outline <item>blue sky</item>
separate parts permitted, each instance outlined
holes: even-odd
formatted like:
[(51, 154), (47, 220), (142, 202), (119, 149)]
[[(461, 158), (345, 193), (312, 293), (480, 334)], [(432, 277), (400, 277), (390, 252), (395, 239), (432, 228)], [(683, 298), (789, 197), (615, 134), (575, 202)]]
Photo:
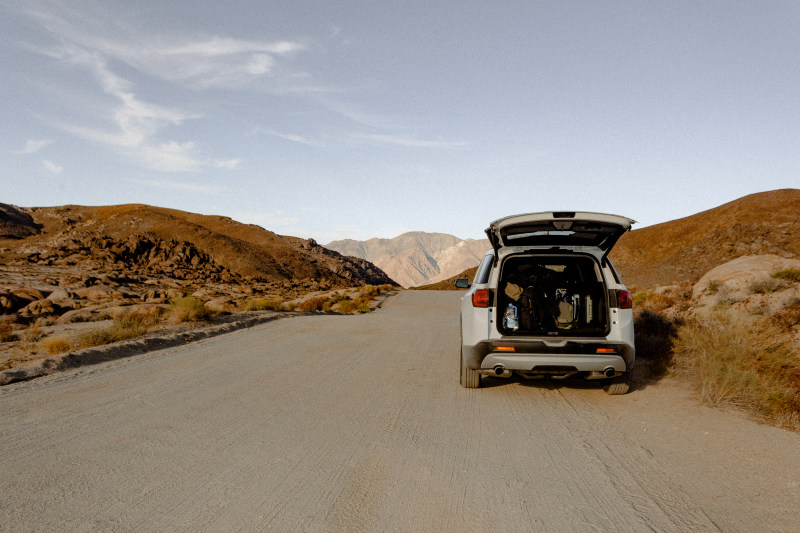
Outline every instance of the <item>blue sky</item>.
[(644, 226), (687, 216), (754, 192), (800, 186), (800, 2), (672, 1), (668, 2), (410, 1), (69, 1), (5, 0), (0, 7), (0, 93), (5, 127), (0, 132), (0, 201), (23, 206), (148, 204), (229, 217), (287, 235), (315, 238), (322, 243), (341, 238), (393, 237), (410, 230), (450, 233), (462, 238), (481, 238), (489, 221), (514, 213), (550, 210), (590, 210), (631, 216)]

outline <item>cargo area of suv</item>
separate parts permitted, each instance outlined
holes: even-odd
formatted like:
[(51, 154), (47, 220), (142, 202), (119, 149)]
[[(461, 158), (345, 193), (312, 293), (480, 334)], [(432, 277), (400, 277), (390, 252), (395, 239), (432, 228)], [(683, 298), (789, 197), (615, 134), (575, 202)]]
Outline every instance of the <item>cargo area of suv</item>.
[(486, 232), (492, 247), (481, 262), (471, 285), (466, 278), (458, 281), (459, 286), (469, 288), (461, 303), (461, 385), (467, 388), (480, 387), (482, 377), (510, 377), (566, 379), (575, 376), (602, 381), (610, 394), (623, 394), (628, 391), (630, 374), (635, 360), (632, 299), (607, 256), (619, 239), (635, 221), (616, 215), (586, 212), (544, 212), (510, 216), (492, 222)]
[(604, 336), (608, 331), (608, 294), (596, 259), (589, 255), (540, 255), (522, 254), (508, 258), (503, 262), (499, 285), (498, 308), (501, 312), (497, 325), (503, 335), (541, 336), (559, 337), (564, 336)]

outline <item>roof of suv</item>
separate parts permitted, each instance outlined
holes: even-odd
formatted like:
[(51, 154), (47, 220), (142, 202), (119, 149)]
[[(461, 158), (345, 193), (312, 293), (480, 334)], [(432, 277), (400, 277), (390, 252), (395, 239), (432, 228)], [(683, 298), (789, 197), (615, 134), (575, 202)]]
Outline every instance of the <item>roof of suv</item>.
[(634, 220), (617, 215), (588, 212), (542, 212), (509, 216), (493, 221), (485, 231), (495, 251), (502, 247), (513, 246), (544, 246), (548, 247), (569, 246), (589, 246), (596, 247), (607, 253), (611, 249), (622, 234), (629, 230)]

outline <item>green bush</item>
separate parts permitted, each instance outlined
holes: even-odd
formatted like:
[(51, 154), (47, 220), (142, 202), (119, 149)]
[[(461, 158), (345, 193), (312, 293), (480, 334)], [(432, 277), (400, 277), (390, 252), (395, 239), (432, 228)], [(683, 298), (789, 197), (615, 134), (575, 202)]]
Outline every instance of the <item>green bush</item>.
[(786, 280), (794, 282), (800, 282), (800, 269), (795, 269), (792, 268), (780, 270), (776, 272), (772, 275), (773, 278)]

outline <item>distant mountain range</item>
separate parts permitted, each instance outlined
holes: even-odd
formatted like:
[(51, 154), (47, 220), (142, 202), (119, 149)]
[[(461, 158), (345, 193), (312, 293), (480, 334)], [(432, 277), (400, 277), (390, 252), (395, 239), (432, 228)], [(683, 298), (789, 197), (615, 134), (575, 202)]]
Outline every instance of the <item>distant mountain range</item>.
[(449, 234), (418, 232), (409, 232), (391, 239), (374, 238), (366, 241), (346, 240), (333, 241), (324, 246), (343, 255), (364, 259), (374, 264), (402, 286), (411, 287), (440, 281), (479, 263), (484, 254), (490, 247), (488, 240), (461, 239)]

